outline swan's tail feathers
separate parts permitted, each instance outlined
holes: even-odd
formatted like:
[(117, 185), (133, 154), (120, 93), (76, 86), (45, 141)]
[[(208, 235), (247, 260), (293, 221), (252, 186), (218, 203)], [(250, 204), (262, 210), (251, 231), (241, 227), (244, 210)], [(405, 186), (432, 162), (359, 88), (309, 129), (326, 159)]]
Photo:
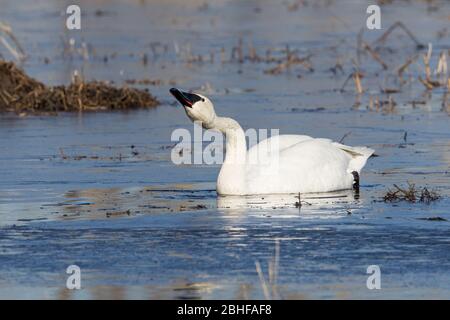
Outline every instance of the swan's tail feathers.
[(337, 147), (346, 152), (351, 156), (351, 159), (349, 163), (348, 171), (351, 172), (355, 171), (359, 174), (361, 170), (365, 165), (367, 161), (367, 159), (376, 151), (372, 149), (367, 147), (351, 147), (344, 145), (336, 143)]

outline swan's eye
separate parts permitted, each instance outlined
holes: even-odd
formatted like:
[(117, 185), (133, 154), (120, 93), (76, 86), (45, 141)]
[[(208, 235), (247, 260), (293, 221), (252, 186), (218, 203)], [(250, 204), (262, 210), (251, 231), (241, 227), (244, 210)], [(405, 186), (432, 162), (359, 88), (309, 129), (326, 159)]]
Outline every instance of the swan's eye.
[(205, 102), (205, 99), (203, 98), (200, 100), (203, 102)]

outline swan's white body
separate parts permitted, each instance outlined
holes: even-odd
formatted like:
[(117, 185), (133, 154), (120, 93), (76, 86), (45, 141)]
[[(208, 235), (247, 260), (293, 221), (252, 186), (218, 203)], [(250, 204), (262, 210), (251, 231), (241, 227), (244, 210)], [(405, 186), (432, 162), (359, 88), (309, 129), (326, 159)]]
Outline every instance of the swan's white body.
[(245, 135), (243, 130), (235, 120), (229, 118), (219, 117), (215, 114), (212, 103), (206, 97), (196, 94), (201, 100), (185, 107), (186, 112), (189, 118), (194, 121), (200, 121), (204, 128), (218, 130), (226, 136), (226, 155), (217, 180), (217, 192), (221, 195), (281, 194), (288, 193), (303, 193), (326, 192), (353, 188), (354, 178), (354, 172), (360, 173), (368, 158), (373, 154), (374, 150), (364, 147), (351, 147), (326, 139), (318, 139), (303, 135), (282, 135), (269, 138), (247, 150)]
[[(279, 194), (284, 193), (303, 193), (326, 192), (353, 188), (354, 178), (352, 172), (356, 171), (358, 175), (369, 157), (375, 151), (365, 147), (351, 147), (340, 144), (327, 139), (317, 139), (303, 135), (282, 135), (269, 138), (252, 147), (247, 152), (244, 131), (240, 127), (225, 133), (227, 142), (225, 160), (220, 171), (217, 182), (217, 192), (221, 195)], [(219, 121), (229, 122), (228, 118), (219, 118)]]

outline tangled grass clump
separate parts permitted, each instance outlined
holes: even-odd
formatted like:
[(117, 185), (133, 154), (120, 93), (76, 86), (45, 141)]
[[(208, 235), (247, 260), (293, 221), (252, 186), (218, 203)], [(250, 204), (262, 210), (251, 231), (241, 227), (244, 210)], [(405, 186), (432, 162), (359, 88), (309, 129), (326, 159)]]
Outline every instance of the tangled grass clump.
[(386, 194), (385, 194), (383, 198), (384, 202), (396, 202), (405, 201), (413, 203), (419, 202), (428, 204), (432, 202), (440, 199), (440, 195), (436, 191), (430, 190), (425, 187), (421, 188), (417, 188), (414, 184), (408, 183), (408, 188), (402, 188), (395, 184), (394, 183), (395, 190), (388, 190)]
[(61, 85), (50, 87), (30, 77), (13, 63), (0, 60), (0, 112), (32, 113), (59, 112), (90, 111), (117, 110), (124, 110), (142, 108), (152, 108), (158, 105), (160, 102), (147, 91), (126, 87), (115, 87), (105, 82), (95, 81), (85, 82), (81, 80), (72, 83), (66, 86)]

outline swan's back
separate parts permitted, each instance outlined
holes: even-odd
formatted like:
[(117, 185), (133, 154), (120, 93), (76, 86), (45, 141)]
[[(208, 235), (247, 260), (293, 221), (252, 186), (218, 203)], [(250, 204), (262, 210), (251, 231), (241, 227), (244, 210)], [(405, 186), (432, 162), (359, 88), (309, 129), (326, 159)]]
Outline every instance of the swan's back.
[(312, 137), (305, 135), (280, 135), (271, 137), (262, 141), (258, 144), (253, 146), (248, 150), (247, 155), (248, 162), (252, 164), (262, 163), (266, 163), (272, 159), (274, 155), (273, 152), (279, 152), (292, 146), (300, 142), (313, 139)]
[(246, 171), (246, 177), (248, 193), (254, 194), (267, 193), (290, 193), (325, 192), (352, 188), (354, 178), (353, 171), (359, 173), (374, 150), (364, 147), (352, 147), (340, 144), (328, 139), (315, 139), (309, 136), (297, 135), (280, 135), (278, 139), (278, 149), (274, 150), (272, 145), (274, 137), (270, 138), (251, 148), (248, 152), (249, 157), (257, 155), (259, 163), (249, 161)]

